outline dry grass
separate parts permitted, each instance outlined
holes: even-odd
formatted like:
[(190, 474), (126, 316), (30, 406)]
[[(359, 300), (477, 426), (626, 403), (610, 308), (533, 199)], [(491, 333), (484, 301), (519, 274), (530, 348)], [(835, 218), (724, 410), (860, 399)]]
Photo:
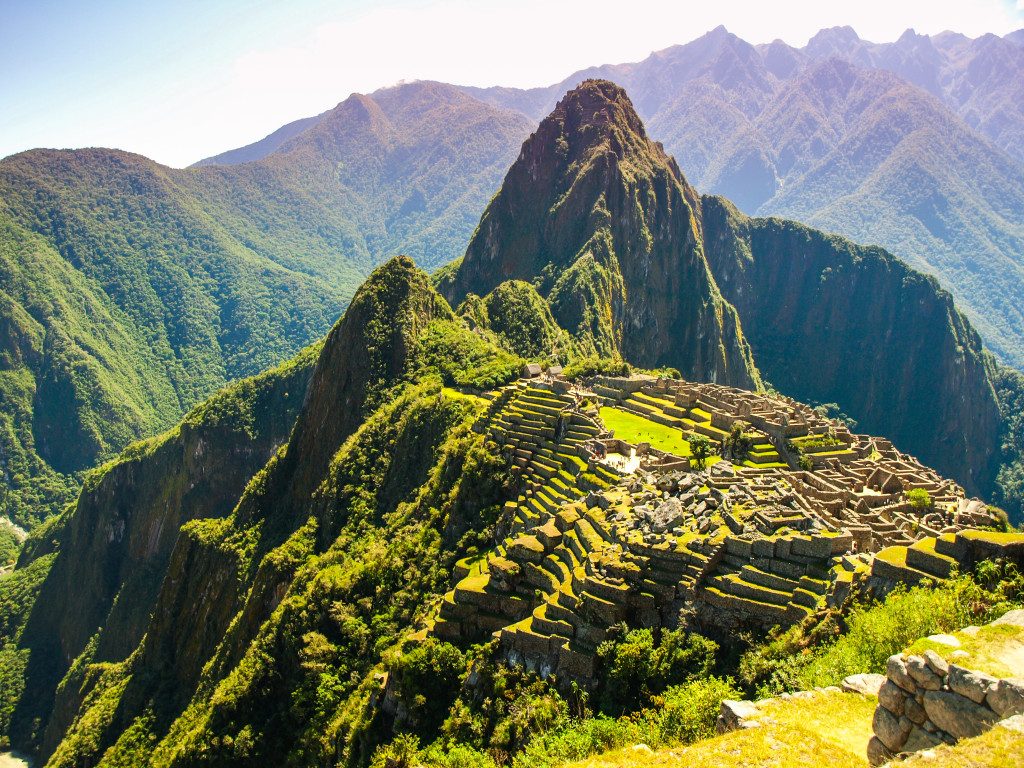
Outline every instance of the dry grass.
[(685, 747), (652, 751), (631, 747), (607, 753), (573, 764), (574, 768), (711, 768), (716, 767), (779, 768), (827, 765), (831, 768), (867, 768), (866, 746), (871, 734), (871, 721), (877, 699), (850, 694), (821, 693), (808, 700), (780, 701), (763, 706), (762, 727), (727, 734)]

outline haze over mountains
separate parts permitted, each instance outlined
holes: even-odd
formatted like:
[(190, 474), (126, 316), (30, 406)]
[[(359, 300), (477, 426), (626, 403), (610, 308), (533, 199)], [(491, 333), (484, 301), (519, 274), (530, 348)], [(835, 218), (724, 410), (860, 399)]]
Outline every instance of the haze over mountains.
[[(719, 27), (693, 42), (659, 51), (639, 63), (591, 67), (543, 89), (461, 88), (483, 101), (540, 121), (562, 94), (586, 77), (608, 78), (626, 88), (650, 131), (676, 159), (688, 180), (701, 191), (725, 195), (750, 215), (790, 217), (861, 242), (880, 244), (917, 268), (936, 276), (955, 296), (996, 356), (1018, 369), (1024, 367), (1024, 119), (1024, 50), (1014, 38), (988, 35), (973, 40), (952, 32), (929, 37), (908, 31), (896, 43), (874, 44), (862, 40), (848, 27), (823, 30), (800, 49), (779, 41), (754, 47)], [(259, 143), (202, 162), (232, 162), (274, 151), (277, 133)]]

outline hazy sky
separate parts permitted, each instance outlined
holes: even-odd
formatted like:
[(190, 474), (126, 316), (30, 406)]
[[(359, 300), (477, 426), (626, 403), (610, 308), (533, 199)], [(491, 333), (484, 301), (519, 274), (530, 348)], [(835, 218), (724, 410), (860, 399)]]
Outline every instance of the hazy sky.
[(851, 24), (862, 38), (880, 42), (894, 40), (909, 26), (924, 34), (950, 29), (975, 37), (989, 31), (1001, 35), (1024, 26), (1024, 0), (860, 0), (854, 3), (831, 0), (515, 0), (289, 0), (283, 3), (266, 0), (0, 0), (0, 157), (34, 147), (112, 146), (137, 152), (176, 167), (257, 140), (289, 121), (327, 110), (355, 91), (368, 92), (404, 79), (433, 79), (468, 85), (538, 86), (551, 84), (586, 66), (641, 60), (652, 51), (689, 41), (720, 24), (753, 44), (779, 38), (799, 46), (821, 27)]

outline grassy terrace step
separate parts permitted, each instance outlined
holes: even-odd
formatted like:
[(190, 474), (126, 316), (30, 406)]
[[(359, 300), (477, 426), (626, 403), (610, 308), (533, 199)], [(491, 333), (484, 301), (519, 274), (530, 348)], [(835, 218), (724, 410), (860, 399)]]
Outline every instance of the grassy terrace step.
[(882, 578), (904, 581), (909, 585), (915, 585), (925, 578), (934, 578), (926, 573), (909, 566), (906, 561), (908, 548), (900, 546), (893, 546), (882, 550), (877, 553), (872, 564), (872, 575)]
[(724, 576), (715, 576), (710, 579), (710, 584), (731, 595), (780, 606), (786, 606), (792, 599), (791, 593), (774, 590), (744, 581), (736, 574)]
[(744, 565), (739, 572), (742, 579), (747, 582), (778, 591), (791, 593), (800, 586), (799, 582), (794, 580), (790, 579), (767, 572), (750, 565)]
[(816, 607), (820, 599), (819, 595), (803, 588), (798, 588), (793, 593), (792, 602), (812, 609)]
[(547, 607), (546, 614), (549, 619), (564, 622), (569, 624), (574, 628), (579, 626), (583, 621), (574, 610), (570, 610), (564, 607), (552, 599), (546, 602)]
[(573, 639), (576, 627), (568, 622), (553, 618), (549, 614), (550, 603), (544, 602), (534, 610), (529, 628), (536, 633), (551, 636), (558, 636), (567, 639)]
[(553, 552), (546, 557), (543, 563), (543, 567), (551, 573), (558, 580), (559, 584), (563, 583), (571, 578), (571, 568), (576, 566), (567, 563)]
[(820, 579), (815, 579), (808, 576), (802, 576), (799, 581), (799, 587), (806, 590), (814, 593), (820, 596), (825, 594), (828, 590), (828, 582)]
[(580, 594), (581, 612), (584, 618), (598, 619), (607, 627), (625, 619), (626, 605), (612, 602), (586, 591)]
[(534, 399), (524, 396), (517, 401), (516, 406), (518, 409), (531, 414), (542, 415), (547, 419), (557, 420), (560, 416), (562, 412), (562, 408), (542, 402), (538, 403)]
[(540, 451), (533, 453), (532, 460), (536, 463), (542, 465), (556, 472), (561, 468), (561, 464), (550, 458), (542, 455)]
[(604, 545), (604, 540), (589, 521), (585, 518), (581, 518), (574, 523), (574, 529), (581, 544), (587, 553), (600, 549)]
[(555, 595), (555, 601), (559, 605), (567, 610), (574, 612), (578, 609), (580, 602), (579, 598), (574, 591), (570, 582), (565, 582), (560, 587), (558, 591)]
[(562, 543), (572, 552), (577, 564), (582, 563), (586, 558), (589, 550), (585, 548), (581, 541), (577, 530), (574, 523), (574, 528), (564, 533)]
[(956, 562), (953, 558), (936, 552), (936, 538), (924, 538), (908, 548), (906, 555), (906, 565), (937, 577), (944, 579), (949, 577), (952, 569)]
[(713, 586), (710, 586), (700, 590), (706, 601), (715, 607), (734, 610), (760, 617), (768, 621), (779, 623), (789, 620), (786, 607), (728, 594)]

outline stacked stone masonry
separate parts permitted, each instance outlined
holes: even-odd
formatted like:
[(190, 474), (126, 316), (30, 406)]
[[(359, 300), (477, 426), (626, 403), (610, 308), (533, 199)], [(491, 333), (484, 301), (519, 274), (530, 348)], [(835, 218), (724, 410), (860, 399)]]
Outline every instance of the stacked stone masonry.
[(947, 662), (936, 652), (929, 650), (922, 655), (894, 655), (888, 659), (885, 682), (879, 690), (873, 725), (874, 735), (868, 745), (868, 758), (872, 765), (879, 765), (897, 755), (908, 754), (980, 735), (1002, 720), (1024, 713), (1024, 680), (1016, 678), (998, 678)]
[[(827, 604), (842, 604), (859, 573), (884, 585), (927, 578), (942, 579), (973, 550), (961, 540), (967, 527), (989, 521), (983, 505), (965, 500), (961, 489), (878, 438), (853, 434), (804, 405), (717, 385), (645, 378), (597, 378), (585, 389), (524, 380), (490, 394), (487, 410), (474, 427), (502, 451), (519, 480), (520, 496), (507, 504), (498, 525), (496, 548), (483, 558), (458, 564), (459, 583), (446, 595), (428, 631), (441, 638), (468, 642), (497, 636), (509, 659), (542, 673), (587, 684), (595, 678), (595, 650), (619, 621), (642, 627), (676, 626), (683, 610), (703, 627), (722, 631), (792, 625)], [(648, 444), (632, 445), (609, 434), (598, 414), (596, 402), (623, 409), (685, 435), (704, 434), (720, 446), (736, 423), (754, 437), (751, 457), (714, 460), (707, 469), (693, 470), (689, 459)], [(812, 470), (797, 469), (786, 446), (802, 438), (817, 439), (829, 450), (815, 451)], [(919, 513), (906, 500), (906, 491), (919, 487), (927, 489), (933, 504)], [(624, 475), (622, 459), (639, 455), (639, 467)]]

